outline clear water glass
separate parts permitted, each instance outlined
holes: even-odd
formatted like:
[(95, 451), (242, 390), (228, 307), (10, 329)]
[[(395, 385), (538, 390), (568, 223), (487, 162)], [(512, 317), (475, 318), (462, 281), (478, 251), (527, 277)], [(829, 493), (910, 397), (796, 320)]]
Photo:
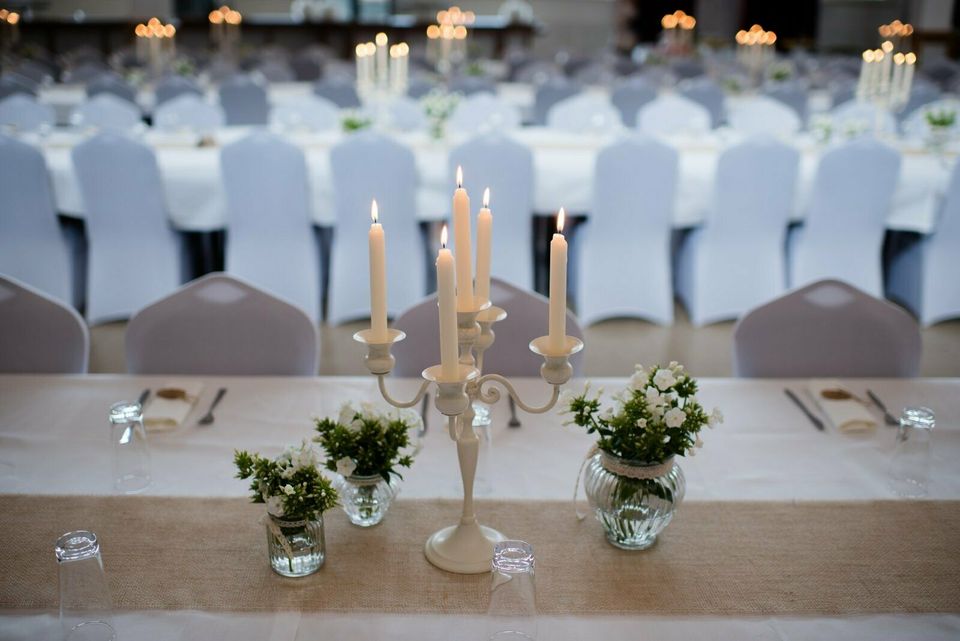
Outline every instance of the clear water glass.
[(472, 423), (474, 427), (482, 427), (491, 425), (491, 415), (489, 407), (485, 404), (478, 401), (474, 401), (472, 406), (474, 411), (474, 417)]
[(490, 592), (490, 600), (487, 613), (487, 639), (498, 641), (537, 639), (537, 626), (536, 598), (534, 577), (535, 563), (533, 548), (529, 543), (517, 540), (508, 540), (495, 544), (492, 566), (492, 576)]
[(286, 519), (269, 515), (266, 527), (267, 546), (271, 567), (277, 573), (286, 577), (302, 577), (315, 573), (325, 562), (325, 541), (324, 524), (322, 515), (311, 521)]
[(103, 567), (98, 539), (95, 533), (88, 531), (74, 531), (62, 535), (56, 542), (55, 551), (58, 564), (59, 584), (59, 616), (64, 640), (70, 641), (113, 641), (116, 637), (111, 618), (112, 603), (109, 588)]
[(121, 492), (131, 494), (141, 492), (151, 484), (151, 473), (150, 458), (143, 421), (141, 405), (137, 402), (123, 401), (111, 406), (109, 414), (113, 452), (113, 475), (115, 488)]
[(901, 415), (896, 444), (890, 465), (890, 485), (896, 495), (907, 498), (917, 498), (926, 496), (928, 490), (930, 459), (930, 447), (932, 434), (935, 423), (935, 414), (931, 409), (924, 407), (906, 407)]

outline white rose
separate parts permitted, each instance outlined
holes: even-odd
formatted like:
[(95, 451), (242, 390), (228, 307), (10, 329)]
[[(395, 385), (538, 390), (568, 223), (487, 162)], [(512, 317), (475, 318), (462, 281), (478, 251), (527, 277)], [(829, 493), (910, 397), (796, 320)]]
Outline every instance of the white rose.
[(653, 381), (657, 388), (662, 391), (668, 389), (673, 386), (676, 382), (673, 372), (668, 369), (660, 369), (655, 373)]
[(284, 516), (282, 497), (277, 496), (273, 496), (266, 500), (266, 504), (268, 513), (274, 516), (280, 517)]
[(356, 468), (356, 463), (350, 457), (343, 457), (336, 462), (336, 470), (338, 474), (347, 477), (353, 474)]
[(672, 408), (667, 411), (664, 417), (667, 427), (675, 428), (681, 426), (685, 420), (686, 416), (683, 410), (679, 408)]

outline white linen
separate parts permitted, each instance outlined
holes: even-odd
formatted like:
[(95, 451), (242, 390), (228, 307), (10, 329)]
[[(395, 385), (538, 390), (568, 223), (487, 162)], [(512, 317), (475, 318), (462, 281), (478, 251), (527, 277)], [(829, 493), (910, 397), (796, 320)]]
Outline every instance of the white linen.
[[(726, 423), (703, 434), (704, 448), (680, 463), (687, 477), (687, 500), (870, 500), (895, 498), (886, 483), (887, 468), (895, 439), (895, 430), (882, 426), (865, 435), (818, 431), (783, 393), (784, 381), (768, 380), (702, 379), (700, 397), (706, 409), (721, 408)], [(235, 448), (271, 454), (312, 434), (312, 416), (336, 415), (342, 401), (379, 399), (375, 378), (202, 378), (178, 377), (178, 381), (202, 380), (205, 391), (183, 429), (147, 435), (151, 451), (153, 483), (145, 494), (180, 496), (245, 496), (246, 484), (236, 479), (231, 457)], [(0, 376), (0, 463), (7, 463), (0, 479), (0, 492), (103, 495), (113, 493), (107, 420), (108, 407), (117, 400), (136, 397), (144, 387), (157, 391), (170, 377), (86, 376)], [(576, 473), (593, 440), (579, 427), (562, 425), (567, 418), (552, 412), (542, 415), (522, 415), (523, 427), (508, 429), (506, 402), (493, 406), (492, 456), (480, 465), (488, 491), (479, 494), (496, 498), (571, 500)], [(861, 396), (869, 386), (895, 414), (905, 405), (926, 405), (938, 413), (931, 464), (930, 499), (960, 499), (960, 407), (955, 400), (960, 392), (959, 379), (866, 380), (844, 380), (846, 387)], [(405, 472), (401, 496), (419, 498), (461, 496), (455, 447), (445, 432), (440, 414), (432, 407), (423, 449), (412, 469)], [(518, 379), (517, 386), (526, 401), (537, 405), (548, 397), (548, 387), (537, 379)], [(216, 411), (216, 423), (208, 428), (193, 425), (220, 386), (229, 389)], [(412, 396), (419, 382), (412, 379), (389, 379), (388, 388), (396, 398)], [(611, 393), (624, 384), (620, 379), (597, 380)]]
[[(811, 381), (808, 387), (812, 396), (833, 427), (838, 430), (848, 432), (865, 431), (877, 427), (878, 423), (866, 408), (863, 401), (840, 381), (835, 379), (818, 380)], [(831, 391), (849, 394), (849, 398), (839, 398), (840, 394), (830, 394)]]
[[(202, 393), (204, 385), (199, 380), (191, 381), (169, 381), (163, 384), (152, 393), (143, 410), (144, 425), (149, 433), (166, 429), (171, 429), (182, 425)], [(182, 391), (183, 395), (175, 396), (177, 391)], [(161, 391), (167, 392), (161, 395)]]

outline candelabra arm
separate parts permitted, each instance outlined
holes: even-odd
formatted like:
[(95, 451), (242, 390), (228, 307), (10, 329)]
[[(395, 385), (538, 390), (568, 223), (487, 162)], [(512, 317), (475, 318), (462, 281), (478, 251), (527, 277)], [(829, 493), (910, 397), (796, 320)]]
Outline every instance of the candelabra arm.
[(397, 408), (409, 408), (419, 404), (426, 393), (431, 381), (423, 381), (417, 394), (411, 401), (407, 402), (399, 401), (393, 398), (387, 391), (385, 381), (385, 376), (381, 374), (378, 377), (378, 384), (381, 395), (389, 404)]
[(543, 406), (533, 407), (524, 403), (510, 381), (501, 375), (497, 374), (487, 374), (478, 379), (477, 386), (478, 397), (483, 403), (494, 404), (501, 398), (501, 391), (495, 388), (490, 388), (484, 391), (483, 386), (486, 382), (497, 383), (504, 388), (520, 409), (531, 414), (541, 414), (547, 412), (555, 406), (559, 398), (560, 390), (560, 385), (554, 385), (551, 397)]

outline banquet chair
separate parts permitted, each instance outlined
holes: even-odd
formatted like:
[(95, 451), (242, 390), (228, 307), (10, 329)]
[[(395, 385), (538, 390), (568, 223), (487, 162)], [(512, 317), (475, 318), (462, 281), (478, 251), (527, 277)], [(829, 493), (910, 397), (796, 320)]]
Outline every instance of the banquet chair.
[(5, 73), (0, 78), (0, 100), (4, 99), (13, 95), (22, 94), (35, 97), (37, 94), (37, 86), (27, 78), (15, 73)]
[(184, 95), (193, 95), (199, 97), (203, 97), (203, 92), (197, 83), (193, 80), (180, 75), (175, 74), (173, 75), (168, 75), (159, 80), (156, 86), (155, 93), (155, 103), (158, 107), (169, 101)]
[(449, 88), (450, 92), (455, 93), (459, 93), (465, 96), (469, 96), (480, 93), (495, 93), (496, 89), (495, 83), (492, 79), (481, 76), (457, 76), (451, 80)]
[(266, 90), (263, 86), (247, 75), (237, 74), (225, 80), (219, 87), (219, 102), (224, 111), (227, 125), (266, 125), (268, 120), (269, 107)]
[(681, 80), (685, 80), (696, 79), (704, 75), (706, 71), (703, 64), (695, 60), (689, 60), (681, 59), (673, 62), (670, 67), (674, 76)]
[(181, 284), (185, 268), (182, 239), (170, 225), (160, 173), (153, 149), (116, 132), (104, 132), (76, 146), (72, 151), (73, 168), (78, 179), (85, 212), (89, 248), (87, 280), (87, 319), (92, 324), (128, 318), (136, 310), (155, 299), (168, 294)]
[(831, 104), (834, 109), (839, 106), (854, 100), (856, 95), (857, 79), (854, 77), (839, 77), (830, 82), (828, 86), (828, 91), (831, 98)]
[(85, 84), (93, 80), (108, 70), (104, 63), (98, 60), (89, 59), (91, 60), (83, 60), (73, 66), (68, 66), (64, 71), (62, 81), (68, 84)]
[(72, 292), (73, 267), (67, 241), (58, 225), (50, 177), (41, 150), (4, 134), (0, 134), (0, 203), (0, 272), (15, 278), (66, 304), (74, 303)]
[(100, 93), (74, 108), (70, 117), (70, 123), (75, 126), (84, 127), (91, 127), (103, 130), (109, 130), (124, 131), (129, 130), (142, 123), (142, 115), (139, 107), (128, 101), (109, 93)]
[(297, 130), (324, 131), (336, 129), (340, 126), (340, 117), (338, 107), (330, 101), (315, 95), (306, 95), (292, 101), (277, 105), (270, 111), (270, 126), (285, 130)]
[(209, 103), (200, 96), (192, 93), (184, 93), (159, 105), (154, 112), (154, 128), (163, 131), (171, 131), (186, 130), (201, 134), (210, 134), (224, 126), (226, 118), (223, 109), (218, 105)]
[(427, 117), (418, 100), (405, 96), (399, 96), (390, 101), (387, 107), (387, 116), (390, 128), (402, 132), (410, 132), (424, 130), (427, 126)]
[(822, 280), (803, 287), (750, 311), (735, 325), (733, 341), (733, 368), (735, 376), (752, 378), (873, 377), (915, 377), (920, 373), (921, 337), (918, 325), (904, 310), (886, 301), (873, 297), (842, 281)]
[[(581, 322), (588, 325), (614, 317), (641, 317), (665, 325), (671, 324), (673, 317), (673, 299), (670, 258), (671, 227), (678, 177), (678, 155), (674, 149), (651, 138), (634, 136), (606, 147), (598, 154), (593, 177), (593, 201), (589, 219), (578, 235), (579, 248), (573, 276), (577, 279), (577, 310)], [(640, 273), (625, 267), (610, 256), (636, 256), (643, 263)]]
[(471, 197), (473, 212), (480, 209), (484, 188), (490, 187), (493, 220), (491, 244), (496, 249), (491, 258), (491, 274), (523, 288), (532, 288), (534, 284), (534, 266), (532, 230), (534, 189), (534, 162), (532, 152), (522, 144), (497, 133), (475, 137), (451, 150), (449, 158), (449, 185), (455, 185), (456, 166), (463, 166), (464, 185)]
[(557, 103), (581, 92), (581, 88), (577, 85), (562, 77), (552, 77), (542, 84), (536, 87), (532, 117), (535, 125), (545, 125), (550, 108)]
[(268, 83), (293, 82), (297, 79), (293, 69), (289, 63), (285, 60), (279, 59), (268, 59), (259, 64), (256, 68), (256, 72), (260, 74)]
[(15, 94), (0, 100), (0, 126), (12, 127), (19, 132), (26, 132), (54, 126), (56, 121), (56, 116), (54, 108), (48, 104), (40, 103), (30, 95), (24, 94)]
[[(408, 83), (407, 88), (407, 95), (412, 98), (420, 100), (419, 99), (426, 95), (435, 88), (436, 84), (430, 79), (420, 77), (422, 78), (411, 78)], [(484, 94), (476, 94), (480, 96)]]
[(313, 90), (314, 94), (331, 102), (341, 109), (353, 108), (357, 108), (361, 107), (361, 102), (357, 93), (354, 82), (350, 79), (342, 78), (324, 78), (314, 84)]
[(809, 109), (809, 89), (806, 83), (799, 81), (785, 81), (775, 83), (768, 87), (763, 91), (764, 95), (777, 101), (789, 107), (796, 113), (800, 120), (801, 128), (806, 123)]
[(611, 102), (620, 112), (623, 123), (628, 127), (632, 128), (636, 126), (637, 116), (639, 109), (656, 98), (657, 94), (656, 88), (639, 76), (627, 80), (613, 89), (611, 96)]
[(728, 113), (728, 118), (730, 126), (739, 133), (746, 135), (769, 135), (783, 137), (787, 137), (797, 133), (801, 128), (801, 120), (794, 110), (782, 102), (766, 96), (755, 96), (738, 102), (730, 106)]
[(407, 147), (375, 131), (362, 131), (348, 137), (331, 150), (330, 159), (334, 189), (334, 208), (335, 220), (330, 272), (327, 321), (334, 325), (369, 316), (368, 263), (367, 236), (370, 225), (371, 200), (376, 199), (379, 205), (380, 220), (387, 238), (386, 260), (388, 313), (392, 316), (422, 297), (426, 289), (425, 256), (416, 215), (416, 195), (418, 176), (414, 155)]
[(448, 124), (449, 130), (471, 135), (496, 131), (504, 131), (516, 129), (520, 124), (521, 118), (519, 113), (515, 107), (495, 95), (488, 93), (479, 93), (467, 97), (458, 103), (450, 117)]
[(619, 111), (612, 105), (607, 97), (591, 93), (582, 93), (562, 100), (554, 104), (547, 113), (547, 126), (555, 130), (573, 133), (609, 133), (621, 129), (623, 125)]
[[(549, 310), (548, 299), (528, 289), (516, 286), (496, 278), (491, 278), (491, 302), (507, 312), (507, 318), (493, 326), (496, 336), (493, 344), (484, 354), (483, 373), (496, 373), (509, 377), (537, 377), (544, 359), (530, 351), (529, 344), (532, 340), (546, 334)], [(398, 316), (392, 327), (405, 332), (407, 336), (404, 340), (394, 344), (393, 350), (396, 360), (394, 376), (419, 377), (422, 370), (440, 362), (439, 337), (439, 321), (436, 295), (433, 294), (408, 308)], [(567, 334), (583, 340), (583, 332), (576, 316), (567, 310)], [(571, 357), (575, 377), (583, 374), (583, 354), (579, 353)]]
[(937, 86), (929, 82), (916, 82), (913, 86), (906, 104), (898, 114), (898, 118), (901, 122), (919, 108), (936, 101), (941, 97), (941, 91)]
[(299, 307), (312, 321), (317, 322), (320, 314), (319, 252), (311, 220), (307, 166), (303, 151), (295, 145), (267, 131), (257, 131), (242, 139), (223, 148), (221, 155), (221, 164), (227, 201), (227, 236), (225, 262), (227, 272), (242, 278)]
[(685, 80), (678, 85), (679, 93), (683, 96), (701, 105), (709, 112), (711, 120), (711, 128), (715, 128), (721, 125), (726, 119), (726, 100), (723, 90), (714, 80), (705, 77)]
[(881, 252), (887, 217), (900, 172), (900, 156), (896, 150), (868, 136), (838, 146), (823, 154), (818, 165), (804, 224), (788, 235), (788, 263), (789, 285), (795, 287), (826, 278), (842, 279), (874, 296), (882, 296)]
[(709, 132), (711, 128), (711, 116), (709, 111), (698, 103), (676, 94), (669, 94), (660, 96), (643, 106), (637, 114), (637, 128), (642, 132), (653, 135), (665, 135), (678, 134), (699, 135)]
[(887, 111), (881, 110), (873, 103), (861, 102), (854, 99), (846, 102), (834, 108), (830, 115), (834, 129), (843, 135), (852, 136), (874, 132), (879, 121), (880, 129), (884, 134), (895, 135), (897, 131), (897, 123), (893, 115)]
[(212, 273), (186, 284), (176, 291), (138, 311), (131, 319), (126, 330), (125, 343), (127, 371), (133, 375), (171, 374), (184, 375), (315, 376), (318, 358), (318, 338), (316, 325), (302, 310), (236, 277), (221, 273)]
[(83, 374), (87, 372), (89, 349), (89, 335), (87, 327), (82, 318), (73, 308), (7, 275), (0, 274), (0, 373), (31, 374)]
[(736, 318), (757, 305), (782, 295), (786, 288), (785, 237), (795, 193), (800, 157), (796, 149), (766, 137), (756, 137), (728, 149), (720, 155), (715, 178), (713, 204), (704, 224), (687, 234), (680, 245), (677, 257), (677, 293), (685, 305), (692, 323), (696, 326)]
[(295, 81), (302, 82), (315, 82), (321, 77), (323, 69), (324, 56), (308, 51), (299, 54), (293, 57), (290, 62), (290, 67), (294, 75)]
[(894, 256), (889, 266), (887, 289), (888, 297), (904, 304), (914, 312), (925, 327), (944, 320), (960, 317), (960, 279), (958, 275), (960, 263), (960, 163), (955, 162), (946, 195), (932, 232), (923, 236)]
[(132, 104), (136, 104), (136, 93), (133, 87), (124, 81), (124, 79), (114, 72), (104, 72), (88, 82), (86, 86), (86, 94), (88, 99), (101, 94), (110, 94), (127, 101)]

